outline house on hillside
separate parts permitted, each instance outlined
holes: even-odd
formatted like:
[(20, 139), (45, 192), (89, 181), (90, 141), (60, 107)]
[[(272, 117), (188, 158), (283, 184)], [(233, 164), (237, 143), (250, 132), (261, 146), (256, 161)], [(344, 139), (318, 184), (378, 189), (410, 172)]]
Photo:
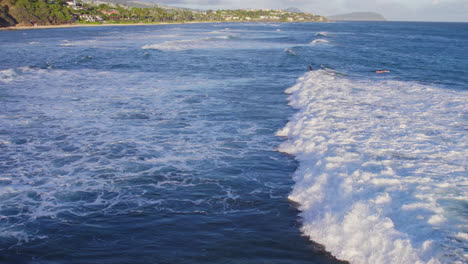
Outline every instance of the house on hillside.
[(96, 16), (88, 14), (82, 14), (81, 16), (80, 14), (80, 19), (85, 21), (88, 22), (102, 22), (103, 20), (102, 16)]

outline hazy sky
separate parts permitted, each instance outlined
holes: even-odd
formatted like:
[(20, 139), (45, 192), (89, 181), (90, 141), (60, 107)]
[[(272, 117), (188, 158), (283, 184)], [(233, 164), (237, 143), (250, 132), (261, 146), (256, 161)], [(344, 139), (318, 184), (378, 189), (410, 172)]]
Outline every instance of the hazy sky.
[(468, 22), (468, 0), (236, 0), (147, 0), (145, 1), (169, 5), (200, 9), (228, 9), (251, 8), (260, 8), (279, 9), (291, 7), (296, 7), (303, 11), (326, 16), (351, 12), (364, 11), (371, 11), (380, 13), (389, 20), (412, 21), (459, 21)]

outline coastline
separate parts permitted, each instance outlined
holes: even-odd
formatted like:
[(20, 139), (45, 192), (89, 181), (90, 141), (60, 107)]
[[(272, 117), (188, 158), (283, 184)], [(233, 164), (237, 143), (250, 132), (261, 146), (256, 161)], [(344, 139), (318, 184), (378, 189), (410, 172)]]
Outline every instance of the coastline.
[[(87, 27), (95, 27), (118, 26), (138, 26), (161, 25), (171, 25), (190, 24), (213, 23), (263, 23), (267, 22), (280, 23), (300, 23), (299, 21), (289, 22), (260, 21), (235, 21), (237, 22), (231, 21), (190, 21), (188, 22), (173, 22), (169, 23), (167, 22), (145, 23), (119, 23), (111, 24), (107, 23), (99, 24), (72, 24), (50, 25), (26, 26), (3, 27), (0, 27), (0, 31), (28, 30), (33, 29), (43, 29), (64, 28)], [(323, 22), (309, 22), (312, 23), (329, 23), (335, 21), (325, 21)]]
[(219, 23), (221, 22), (205, 21), (198, 21), (194, 22), (180, 22), (168, 23), (164, 22), (158, 23), (131, 23), (101, 24), (72, 24), (50, 25), (27, 26), (22, 26), (6, 27), (0, 28), (0, 31), (9, 31), (20, 30), (41, 29), (64, 28), (86, 27), (90, 27), (123, 26), (136, 26), (155, 25), (159, 25), (180, 24), (184, 24), (207, 23)]

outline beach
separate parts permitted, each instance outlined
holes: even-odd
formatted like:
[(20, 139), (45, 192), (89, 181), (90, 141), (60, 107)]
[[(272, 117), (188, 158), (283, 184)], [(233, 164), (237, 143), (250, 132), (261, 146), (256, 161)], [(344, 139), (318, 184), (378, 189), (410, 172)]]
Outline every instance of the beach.
[(92, 24), (78, 23), (72, 24), (50, 25), (45, 25), (29, 26), (19, 25), (11, 27), (0, 27), (0, 30), (21, 30), (40, 29), (63, 28), (89, 27), (112, 26), (135, 26), (162, 25), (179, 24), (183, 24), (206, 23), (213, 23), (211, 22), (191, 21), (189, 22), (180, 22), (168, 23), (164, 22), (150, 23), (131, 23), (127, 24), (123, 23), (112, 23)]

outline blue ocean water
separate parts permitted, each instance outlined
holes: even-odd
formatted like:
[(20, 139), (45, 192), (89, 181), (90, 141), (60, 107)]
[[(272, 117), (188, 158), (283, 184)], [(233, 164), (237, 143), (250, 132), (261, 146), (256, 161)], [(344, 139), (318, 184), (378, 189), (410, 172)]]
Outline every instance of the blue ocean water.
[[(339, 259), (355, 263), (463, 263), (467, 261), (468, 219), (467, 187), (468, 163), (468, 23), (359, 23), (238, 23), (76, 28), (11, 31), (0, 31), (0, 217), (0, 263), (340, 263)], [(389, 70), (383, 74), (376, 74), (376, 70)]]

